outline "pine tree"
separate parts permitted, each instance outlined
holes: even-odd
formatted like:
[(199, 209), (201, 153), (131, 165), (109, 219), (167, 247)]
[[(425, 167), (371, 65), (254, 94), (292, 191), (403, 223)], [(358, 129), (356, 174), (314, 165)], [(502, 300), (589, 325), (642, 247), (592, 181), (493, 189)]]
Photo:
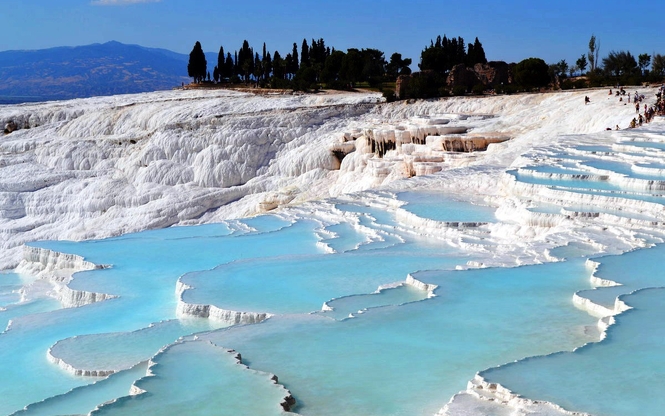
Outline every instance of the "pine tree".
[(588, 63), (586, 57), (583, 53), (580, 58), (576, 61), (576, 64), (582, 75), (586, 69)]
[(386, 66), (386, 73), (387, 77), (391, 80), (396, 80), (399, 75), (409, 75), (411, 72), (409, 66), (412, 62), (411, 58), (403, 59), (401, 53), (394, 53), (391, 55), (390, 62)]
[(192, 77), (195, 83), (199, 83), (205, 78), (207, 70), (207, 62), (203, 51), (201, 45), (199, 41), (197, 41), (190, 55), (188, 66), (188, 76)]

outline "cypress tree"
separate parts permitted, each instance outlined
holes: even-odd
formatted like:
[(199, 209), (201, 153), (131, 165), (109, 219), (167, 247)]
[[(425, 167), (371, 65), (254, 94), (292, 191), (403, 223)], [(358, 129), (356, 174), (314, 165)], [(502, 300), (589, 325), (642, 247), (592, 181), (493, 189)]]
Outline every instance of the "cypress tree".
[(226, 76), (226, 77), (231, 78), (234, 74), (234, 61), (229, 51), (226, 56), (226, 60), (224, 65), (225, 69), (224, 69)]
[(462, 37), (458, 37), (457, 39), (456, 46), (454, 64), (455, 65), (466, 62), (466, 45), (463, 38)]
[(482, 45), (479, 41), (476, 36), (474, 44), (468, 43), (466, 64), (470, 67), (478, 63), (484, 64), (488, 62), (487, 61)]
[(219, 78), (225, 78), (228, 76), (225, 71), (225, 55), (223, 46), (221, 46), (219, 51), (216, 68), (217, 68), (218, 77), (215, 77), (215, 78), (217, 82)]
[(275, 51), (273, 59), (273, 75), (275, 78), (282, 79), (284, 78), (284, 62), (280, 55), (278, 51)]
[[(243, 65), (244, 71), (245, 69), (246, 78), (245, 82), (248, 83), (252, 74), (254, 73), (255, 65), (254, 52), (253, 48), (249, 48), (249, 51), (245, 60), (245, 62)], [(258, 52), (257, 55), (256, 53), (258, 60)]]
[(485, 52), (482, 45), (479, 41), (477, 37), (475, 39), (474, 45), (475, 63), (480, 63), (484, 64), (487, 63)]
[(292, 70), (294, 65), (293, 63), (293, 59), (292, 54), (287, 54), (285, 58), (284, 57), (285, 72), (286, 78), (290, 79), (293, 73)]
[(292, 57), (292, 66), (289, 72), (294, 75), (298, 71), (299, 67), (299, 57), (298, 52), (297, 45), (294, 41), (291, 57)]
[(300, 61), (300, 67), (307, 66), (311, 65), (310, 64), (310, 60), (309, 47), (306, 40), (307, 39), (303, 39), (301, 50)]
[(245, 82), (249, 82), (249, 77), (253, 74), (254, 70), (254, 53), (252, 48), (250, 48), (248, 41), (244, 39), (242, 47), (238, 55), (238, 66), (241, 73)]
[(203, 51), (201, 45), (199, 41), (197, 41), (190, 55), (188, 66), (188, 76), (192, 77), (195, 83), (201, 82), (205, 78), (207, 70), (207, 62)]
[(475, 51), (474, 44), (469, 43), (467, 47), (467, 58), (466, 63), (467, 67), (472, 67), (475, 63), (475, 55), (476, 57)]
[(263, 44), (263, 53), (261, 61), (262, 73), (262, 77), (266, 80), (268, 80), (272, 71), (272, 62), (270, 54), (267, 50), (265, 42)]
[(252, 71), (255, 78), (258, 83), (264, 73), (263, 72), (262, 62), (259, 56), (258, 51), (257, 53), (256, 51), (255, 56), (253, 63), (253, 69)]
[[(440, 73), (444, 73), (452, 69), (455, 65), (464, 63), (469, 64), (469, 58), (466, 52), (466, 46), (462, 37), (448, 39), (445, 34), (442, 39), (439, 35), (435, 43), (431, 41), (430, 46), (425, 48), (421, 54), (421, 62), (419, 66), (421, 70), (433, 70)], [(471, 51), (476, 50), (476, 46), (469, 45)], [(484, 60), (484, 52), (482, 54)], [(482, 45), (480, 49), (482, 52)]]

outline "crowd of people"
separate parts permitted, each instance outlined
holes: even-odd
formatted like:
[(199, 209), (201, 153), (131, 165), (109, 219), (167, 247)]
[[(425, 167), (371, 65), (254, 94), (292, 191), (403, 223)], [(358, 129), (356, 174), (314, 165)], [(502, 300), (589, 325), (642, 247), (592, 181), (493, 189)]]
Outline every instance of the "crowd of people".
[[(641, 113), (642, 106), (642, 102), (645, 101), (645, 96), (635, 91), (633, 101), (636, 110), (637, 116), (632, 119), (629, 125), (629, 128), (635, 128), (644, 124), (651, 122), (656, 115), (665, 116), (665, 83), (659, 89), (656, 95), (657, 99), (655, 105), (650, 106), (644, 102), (643, 113)], [(619, 97), (619, 101), (623, 102), (623, 97), (627, 96), (627, 101), (624, 105), (631, 102), (631, 94), (626, 92), (623, 87), (618, 86), (615, 95)], [(609, 95), (613, 95), (612, 89), (609, 90)], [(617, 131), (619, 128), (617, 125), (616, 127)]]
[(657, 101), (655, 105), (655, 110), (657, 115), (661, 116), (665, 116), (665, 84), (663, 84), (660, 88), (659, 92), (657, 94)]

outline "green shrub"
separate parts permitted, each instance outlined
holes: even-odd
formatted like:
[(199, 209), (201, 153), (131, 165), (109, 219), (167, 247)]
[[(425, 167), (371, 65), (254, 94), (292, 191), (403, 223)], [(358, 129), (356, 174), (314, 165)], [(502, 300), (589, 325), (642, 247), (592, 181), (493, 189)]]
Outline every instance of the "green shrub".
[(577, 81), (575, 81), (575, 82), (569, 79), (567, 79), (560, 83), (560, 85), (562, 90), (567, 90), (579, 88), (576, 84)]
[(438, 96), (441, 97), (450, 97), (451, 95), (451, 93), (447, 86), (443, 86), (439, 88), (438, 92)]
[(397, 100), (397, 98), (394, 91), (390, 89), (386, 89), (383, 93), (383, 97), (385, 98), (387, 103), (393, 102)]
[(340, 80), (334, 80), (327, 83), (326, 84), (326, 88), (330, 89), (339, 90), (350, 90), (350, 87), (348, 83)]
[(472, 89), (472, 93), (475, 95), (483, 95), (484, 92), (486, 88), (485, 85), (481, 84), (476, 84)]
[(464, 86), (458, 85), (454, 87), (453, 86), (452, 92), (453, 96), (461, 96), (466, 95), (467, 91), (466, 87)]
[(512, 84), (502, 84), (494, 86), (495, 92), (498, 94), (506, 94), (508, 95), (513, 94), (519, 92), (519, 88), (516, 86)]
[(587, 88), (587, 80), (583, 79), (579, 79), (575, 81), (574, 82), (574, 88), (578, 89), (581, 88)]
[(270, 87), (274, 89), (290, 89), (291, 87), (291, 81), (284, 79), (280, 78), (272, 77), (270, 81)]
[(444, 83), (437, 74), (431, 73), (418, 73), (411, 77), (404, 92), (404, 98), (430, 98), (439, 96), (439, 91)]
[(528, 90), (547, 86), (550, 82), (549, 67), (541, 58), (529, 58), (520, 62), (514, 67), (513, 71), (515, 82)]

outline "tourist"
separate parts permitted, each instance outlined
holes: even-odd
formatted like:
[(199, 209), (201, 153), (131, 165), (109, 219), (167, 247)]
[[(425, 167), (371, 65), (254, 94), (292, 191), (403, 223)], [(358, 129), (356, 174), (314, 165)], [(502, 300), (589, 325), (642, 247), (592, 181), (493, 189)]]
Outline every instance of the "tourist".
[(629, 127), (631, 128), (635, 128), (637, 123), (636, 119), (634, 118), (633, 118), (630, 123)]
[(636, 114), (637, 112), (639, 115), (639, 108), (640, 110), (639, 103), (637, 102), (637, 98), (635, 101)]
[(589, 103), (590, 103), (590, 98), (587, 96), (585, 96), (585, 105)]

